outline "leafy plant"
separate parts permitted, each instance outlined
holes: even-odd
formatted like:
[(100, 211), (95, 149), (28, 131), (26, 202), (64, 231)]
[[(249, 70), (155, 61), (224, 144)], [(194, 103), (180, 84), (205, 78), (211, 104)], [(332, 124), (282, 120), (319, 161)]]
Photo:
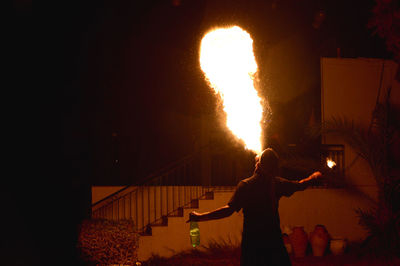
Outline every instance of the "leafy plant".
[(83, 259), (89, 264), (97, 265), (101, 264), (104, 265), (112, 264), (135, 265), (137, 260), (137, 253), (138, 235), (134, 231), (133, 220), (124, 220), (116, 221), (101, 219), (89, 219), (82, 222), (78, 241), (78, 248), (79, 248)]
[(372, 11), (373, 16), (371, 18), (368, 24), (368, 27), (374, 29), (374, 33), (378, 35), (386, 40), (386, 44), (388, 51), (394, 52), (395, 58), (399, 63), (400, 59), (400, 30), (399, 32), (400, 24), (400, 5), (398, 1), (394, 0), (376, 0), (376, 4)]
[(235, 258), (239, 260), (240, 258), (241, 251), (240, 244), (234, 242), (229, 238), (226, 240), (221, 238), (218, 241), (213, 239), (214, 240), (209, 241), (207, 245), (204, 246), (204, 255), (210, 258)]
[(240, 265), (240, 257), (241, 251), (240, 244), (233, 241), (229, 238), (226, 240), (221, 238), (221, 239), (209, 241), (206, 245), (201, 245), (200, 248), (192, 249), (180, 252), (169, 258), (165, 258), (158, 255), (154, 255), (145, 262), (144, 261), (143, 265), (222, 265)]

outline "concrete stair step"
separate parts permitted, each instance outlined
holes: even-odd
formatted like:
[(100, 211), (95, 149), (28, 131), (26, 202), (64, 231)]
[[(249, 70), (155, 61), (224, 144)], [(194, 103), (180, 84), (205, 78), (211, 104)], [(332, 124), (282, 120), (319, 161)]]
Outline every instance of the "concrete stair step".
[[(168, 226), (152, 226), (152, 237), (143, 237), (139, 238), (139, 248), (138, 252), (139, 260), (146, 261), (153, 253), (162, 256), (171, 256), (181, 251), (191, 249), (190, 239), (189, 235), (190, 223), (186, 223), (189, 213), (194, 210), (201, 212), (208, 211), (222, 206), (227, 203), (232, 195), (232, 192), (228, 193), (222, 192), (215, 192), (197, 201), (197, 208), (182, 208), (184, 214), (180, 217), (167, 217), (167, 222)], [(203, 223), (199, 223), (201, 235), (201, 244), (206, 245), (211, 240), (227, 240), (240, 241), (241, 236), (242, 218), (242, 213), (234, 213), (231, 217), (220, 220), (216, 220)], [(211, 195), (214, 200), (207, 200), (211, 198)]]
[[(162, 217), (160, 220), (147, 226), (144, 232), (138, 233), (142, 236), (152, 236), (152, 227), (164, 227), (168, 226), (168, 218), (179, 217), (184, 217), (185, 215), (185, 210), (190, 210), (189, 213), (195, 209), (199, 208), (199, 199), (195, 199), (190, 202), (190, 204), (184, 207), (180, 207), (175, 211), (174, 212)], [(205, 196), (202, 198), (200, 200), (213, 200), (214, 198), (214, 192), (210, 191), (211, 192), (206, 192)], [(186, 217), (189, 214), (187, 213)]]

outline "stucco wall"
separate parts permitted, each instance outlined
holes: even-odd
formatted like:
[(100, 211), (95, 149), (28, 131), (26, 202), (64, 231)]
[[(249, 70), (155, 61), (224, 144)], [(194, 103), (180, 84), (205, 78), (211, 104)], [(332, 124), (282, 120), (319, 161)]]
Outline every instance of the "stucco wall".
[[(323, 136), (323, 144), (345, 144), (345, 171), (346, 177), (354, 186), (353, 188), (339, 189), (309, 189), (305, 191), (296, 193), (290, 198), (283, 198), (280, 202), (281, 225), (287, 225), (291, 226), (298, 225), (304, 226), (306, 231), (310, 232), (316, 224), (324, 224), (332, 236), (342, 236), (352, 240), (360, 240), (366, 236), (366, 231), (359, 225), (355, 210), (359, 208), (365, 209), (370, 207), (372, 202), (377, 197), (377, 186), (369, 167), (363, 159), (357, 157), (356, 152), (341, 139)], [(398, 106), (400, 102), (400, 84), (394, 79), (398, 65), (392, 61), (377, 59), (365, 59), (321, 58), (321, 92), (322, 122), (334, 117), (344, 116), (349, 119), (368, 127), (371, 121), (371, 116), (377, 100), (382, 101), (387, 89), (391, 86), (391, 102)], [(382, 86), (380, 91), (379, 89), (382, 72)]]
[[(395, 75), (398, 67), (395, 62), (388, 60), (359, 58), (355, 59), (337, 58), (321, 58), (321, 92), (322, 122), (326, 121), (334, 117), (345, 117), (367, 128), (371, 124), (372, 114), (377, 100), (382, 102), (389, 87), (391, 87), (391, 102), (394, 104), (400, 104), (400, 84), (395, 79)], [(346, 177), (361, 191), (367, 196), (375, 199), (377, 195), (376, 183), (368, 165), (364, 160), (358, 157), (353, 149), (342, 140), (331, 136), (323, 136), (323, 143), (328, 144), (345, 144), (345, 169)]]
[(294, 193), (290, 198), (284, 197), (280, 200), (280, 205), (279, 209), (282, 231), (286, 225), (290, 227), (297, 226), (303, 226), (305, 231), (308, 233), (314, 230), (315, 225), (320, 224), (324, 225), (332, 237), (344, 237), (351, 241), (357, 241), (362, 240), (366, 233), (362, 227), (358, 223), (358, 219), (354, 209), (368, 207), (370, 202), (362, 196), (350, 192), (343, 189), (313, 189)]

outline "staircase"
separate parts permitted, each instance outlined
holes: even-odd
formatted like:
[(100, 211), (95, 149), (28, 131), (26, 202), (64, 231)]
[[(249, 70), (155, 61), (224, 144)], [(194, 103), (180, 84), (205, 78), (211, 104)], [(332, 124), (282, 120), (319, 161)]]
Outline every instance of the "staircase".
[[(196, 154), (184, 158), (168, 166), (133, 186), (127, 186), (92, 205), (92, 218), (98, 218), (116, 220), (129, 219), (133, 220), (136, 232), (140, 233), (138, 252), (138, 260), (145, 261), (153, 254), (167, 257), (184, 250), (192, 248), (189, 235), (189, 223), (186, 223), (190, 212), (194, 210), (202, 212), (212, 210), (226, 205), (236, 187), (228, 186), (205, 186), (193, 185), (199, 180), (200, 164)], [(235, 241), (239, 241), (241, 236), (242, 216), (236, 213), (223, 221), (213, 221), (200, 224), (201, 236), (201, 244), (205, 244), (212, 239), (217, 240), (221, 239)]]
[[(190, 224), (186, 222), (191, 211), (206, 212), (224, 206), (228, 202), (232, 195), (235, 187), (213, 187), (211, 192), (206, 193), (204, 197), (194, 201), (194, 205), (183, 208), (179, 215), (170, 216), (166, 219), (165, 224), (161, 225), (151, 226), (150, 234), (142, 235), (139, 239), (138, 260), (145, 261), (153, 255), (157, 255), (166, 257), (170, 257), (179, 252), (186, 251), (193, 249), (191, 245), (189, 234)], [(222, 243), (232, 243), (239, 245), (241, 237), (243, 218), (241, 211), (240, 213), (235, 213), (230, 217), (222, 219), (199, 223), (200, 231), (200, 244), (205, 246), (212, 241), (216, 241)]]
[(144, 234), (148, 226), (157, 225), (162, 225), (165, 221), (166, 217), (178, 215), (182, 212), (183, 208), (193, 206), (198, 199), (205, 197), (207, 193), (212, 191), (209, 188), (196, 185), (199, 181), (199, 173), (201, 169), (199, 154), (193, 154), (168, 165), (162, 169), (140, 181), (135, 185), (130, 185), (125, 187), (92, 205), (92, 218), (99, 218), (115, 220), (126, 219), (133, 219), (136, 231)]

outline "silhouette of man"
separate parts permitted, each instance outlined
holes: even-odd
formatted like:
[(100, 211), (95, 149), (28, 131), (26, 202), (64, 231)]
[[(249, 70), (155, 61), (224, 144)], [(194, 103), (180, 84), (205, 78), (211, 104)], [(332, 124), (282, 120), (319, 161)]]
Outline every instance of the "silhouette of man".
[(273, 149), (269, 148), (262, 152), (260, 156), (256, 157), (256, 166), (253, 176), (240, 181), (237, 186), (236, 190), (227, 205), (210, 212), (201, 213), (193, 212), (189, 214), (189, 221), (205, 221), (224, 218), (230, 216), (234, 211), (238, 212), (243, 209), (244, 216), (241, 249), (241, 265), (291, 265), (290, 259), (283, 243), (278, 210), (279, 199), (283, 196), (290, 197), (294, 192), (306, 189), (313, 181), (321, 176), (321, 172), (315, 172), (308, 177), (299, 181), (293, 181), (278, 177), (279, 165), (279, 158)]

